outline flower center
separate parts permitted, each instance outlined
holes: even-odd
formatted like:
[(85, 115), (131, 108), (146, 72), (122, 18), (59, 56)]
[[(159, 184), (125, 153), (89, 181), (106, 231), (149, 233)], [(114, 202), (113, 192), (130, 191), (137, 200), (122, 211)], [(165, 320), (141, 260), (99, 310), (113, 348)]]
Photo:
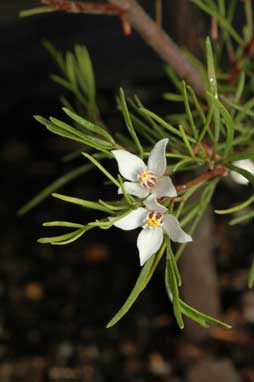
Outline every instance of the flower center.
[(157, 228), (163, 225), (163, 217), (161, 213), (159, 212), (150, 212), (147, 217), (146, 220), (144, 227), (145, 228)]
[(148, 189), (150, 189), (154, 187), (157, 183), (158, 179), (156, 175), (151, 171), (147, 170), (145, 170), (139, 175), (139, 179), (143, 186), (144, 186)]

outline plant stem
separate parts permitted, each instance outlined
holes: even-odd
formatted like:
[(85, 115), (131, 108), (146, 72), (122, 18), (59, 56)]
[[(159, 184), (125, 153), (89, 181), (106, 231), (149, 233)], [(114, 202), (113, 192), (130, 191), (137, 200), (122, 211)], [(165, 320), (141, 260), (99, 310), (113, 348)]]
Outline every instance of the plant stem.
[(204, 182), (205, 181), (215, 178), (217, 176), (223, 176), (227, 174), (228, 172), (227, 168), (226, 168), (222, 166), (217, 166), (213, 168), (215, 169), (209, 170), (207, 171), (195, 178), (188, 182), (187, 182), (184, 184), (176, 186), (177, 193), (187, 189)]
[(108, 0), (108, 2), (122, 8), (127, 9), (127, 17), (130, 23), (133, 27), (140, 35), (144, 39), (147, 44), (151, 46), (154, 50), (166, 63), (170, 64), (176, 73), (189, 84), (192, 86), (199, 95), (203, 96), (205, 93), (204, 87), (199, 73), (184, 56), (177, 45), (173, 41), (162, 28), (160, 28), (157, 24), (144, 10), (138, 3), (136, 0)]

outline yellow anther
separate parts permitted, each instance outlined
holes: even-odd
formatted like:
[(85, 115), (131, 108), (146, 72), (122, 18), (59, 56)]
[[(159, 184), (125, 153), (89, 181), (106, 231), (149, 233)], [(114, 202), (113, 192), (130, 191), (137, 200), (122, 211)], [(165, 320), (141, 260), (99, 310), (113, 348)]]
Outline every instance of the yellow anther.
[(150, 212), (148, 216), (147, 217), (146, 222), (144, 227), (149, 228), (156, 228), (160, 227), (163, 223), (163, 218), (161, 214), (162, 213), (156, 212)]

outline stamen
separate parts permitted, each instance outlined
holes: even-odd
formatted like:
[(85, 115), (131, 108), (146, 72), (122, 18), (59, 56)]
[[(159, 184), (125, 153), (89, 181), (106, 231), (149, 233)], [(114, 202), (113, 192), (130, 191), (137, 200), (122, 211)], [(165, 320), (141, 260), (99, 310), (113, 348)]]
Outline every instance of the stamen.
[(157, 176), (151, 171), (147, 170), (145, 170), (139, 175), (139, 179), (143, 186), (144, 186), (148, 189), (150, 189), (152, 188), (157, 184), (158, 180)]
[(163, 225), (163, 217), (161, 213), (159, 212), (150, 212), (147, 217), (144, 227), (145, 228), (157, 228)]

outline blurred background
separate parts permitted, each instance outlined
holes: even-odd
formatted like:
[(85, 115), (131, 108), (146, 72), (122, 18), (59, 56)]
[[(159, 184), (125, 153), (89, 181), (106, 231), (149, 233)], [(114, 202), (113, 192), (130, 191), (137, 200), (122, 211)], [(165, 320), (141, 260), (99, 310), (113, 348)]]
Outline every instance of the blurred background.
[[(59, 49), (68, 50), (78, 43), (87, 46), (93, 62), (97, 84), (98, 98), (108, 124), (116, 128), (122, 121), (115, 107), (115, 97), (121, 85), (130, 94), (138, 94), (146, 105), (163, 114), (173, 111), (160, 95), (172, 87), (165, 74), (165, 65), (134, 31), (129, 37), (124, 36), (120, 22), (116, 17), (58, 13), (22, 18), (17, 17), (20, 11), (38, 5), (36, 0), (0, 0), (0, 46), (1, 50), (0, 69), (1, 162), (2, 167), (0, 209), (2, 220), (0, 243), (0, 382), (28, 381), (137, 382), (185, 382), (221, 381), (225, 382), (254, 381), (254, 344), (253, 340), (254, 296), (247, 288), (247, 272), (253, 250), (253, 224), (229, 228), (225, 219), (219, 217), (211, 227), (213, 243), (212, 247), (221, 317), (234, 325), (231, 331), (214, 328), (204, 333), (195, 327), (196, 335), (190, 330), (180, 331), (177, 327), (165, 292), (162, 267), (155, 274), (149, 286), (128, 314), (115, 328), (105, 329), (106, 324), (127, 297), (136, 280), (139, 270), (135, 232), (123, 233), (115, 229), (105, 232), (92, 231), (79, 241), (68, 246), (59, 247), (37, 244), (35, 239), (46, 234), (41, 225), (44, 220), (81, 220), (95, 217), (51, 197), (22, 218), (17, 216), (17, 210), (37, 192), (71, 168), (71, 164), (63, 163), (62, 158), (76, 147), (71, 143), (52, 135), (33, 120), (32, 115), (61, 115), (59, 96), (63, 91), (49, 79), (49, 74), (56, 72), (55, 64), (42, 45), (42, 39), (48, 39)], [(199, 39), (209, 31), (210, 20), (191, 8), (187, 0), (169, 1), (163, 0), (163, 26), (176, 41), (200, 55)], [(68, 185), (60, 192), (91, 199), (102, 196), (101, 177), (93, 172)], [(221, 187), (214, 202), (218, 206), (223, 206), (245, 192), (245, 187), (233, 188)], [(141, 1), (150, 15), (154, 17), (154, 0)], [(210, 293), (201, 284), (199, 293)], [(185, 286), (190, 288), (194, 280), (189, 279)]]

